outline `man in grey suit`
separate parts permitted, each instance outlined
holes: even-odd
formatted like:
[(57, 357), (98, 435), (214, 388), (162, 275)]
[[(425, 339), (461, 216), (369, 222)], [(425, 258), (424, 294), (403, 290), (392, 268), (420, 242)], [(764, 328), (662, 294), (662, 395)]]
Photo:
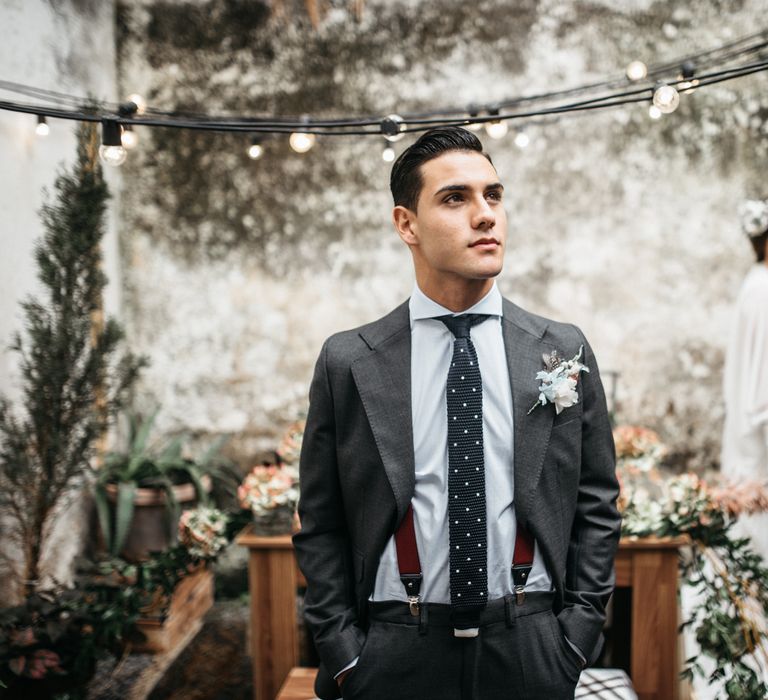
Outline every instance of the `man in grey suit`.
[(475, 134), (454, 126), (427, 131), (397, 159), (391, 174), (395, 228), (413, 256), (416, 283), (410, 299), (378, 321), (330, 337), (321, 349), (310, 391), (310, 404), (301, 457), (300, 532), (293, 537), (298, 560), (307, 581), (305, 612), (322, 663), (315, 689), (321, 698), (470, 700), (572, 698), (581, 668), (598, 656), (605, 606), (613, 588), (613, 562), (620, 531), (614, 449), (603, 390), (593, 353), (578, 327), (532, 315), (501, 296), (493, 280), (501, 272), (506, 239), (503, 185)]

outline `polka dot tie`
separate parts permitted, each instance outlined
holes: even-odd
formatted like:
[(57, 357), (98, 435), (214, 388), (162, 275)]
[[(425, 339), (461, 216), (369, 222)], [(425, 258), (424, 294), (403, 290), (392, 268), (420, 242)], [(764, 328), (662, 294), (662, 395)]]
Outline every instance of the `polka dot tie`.
[(448, 502), (450, 554), (450, 590), (452, 607), (459, 609), (476, 608), (485, 606), (487, 594), (487, 544), (482, 402), (482, 380), (476, 352), (470, 336), (471, 327), (487, 319), (485, 315), (466, 315), (438, 317), (454, 335), (453, 355), (447, 379), (448, 457)]

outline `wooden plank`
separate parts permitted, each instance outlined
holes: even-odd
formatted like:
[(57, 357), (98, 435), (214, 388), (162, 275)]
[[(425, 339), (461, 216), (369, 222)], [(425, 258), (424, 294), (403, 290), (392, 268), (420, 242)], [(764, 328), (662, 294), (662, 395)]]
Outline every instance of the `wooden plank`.
[(167, 609), (163, 607), (137, 620), (137, 627), (147, 638), (143, 641), (133, 645), (132, 651), (138, 653), (169, 653), (188, 637), (192, 628), (199, 628), (202, 618), (214, 603), (213, 573), (208, 569), (201, 569), (182, 578), (174, 589)]
[(295, 667), (290, 672), (288, 677), (278, 693), (276, 700), (315, 700), (314, 687), (314, 683), (317, 672), (317, 668), (311, 668)]

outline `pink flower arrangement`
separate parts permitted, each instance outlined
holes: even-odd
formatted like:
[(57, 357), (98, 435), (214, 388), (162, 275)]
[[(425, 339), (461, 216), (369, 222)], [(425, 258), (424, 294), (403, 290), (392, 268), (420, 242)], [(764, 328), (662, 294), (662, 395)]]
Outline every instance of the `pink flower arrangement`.
[(299, 492), (298, 485), (298, 476), (295, 469), (287, 464), (281, 467), (273, 465), (260, 465), (253, 468), (238, 488), (238, 498), (242, 508), (251, 510), (255, 516), (262, 516), (280, 508), (287, 508), (294, 509), (298, 501)]
[(623, 425), (614, 429), (613, 434), (616, 449), (617, 463), (618, 467), (631, 473), (636, 472), (648, 472), (658, 467), (667, 451), (656, 432), (639, 426)]
[(765, 483), (749, 481), (741, 483), (722, 482), (712, 488), (710, 496), (719, 509), (731, 517), (735, 517), (768, 511), (768, 489)]

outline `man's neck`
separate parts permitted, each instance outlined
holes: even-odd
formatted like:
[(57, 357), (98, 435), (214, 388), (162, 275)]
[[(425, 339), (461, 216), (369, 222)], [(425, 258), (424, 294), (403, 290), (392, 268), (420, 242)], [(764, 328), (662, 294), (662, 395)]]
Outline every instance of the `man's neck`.
[(417, 284), (422, 293), (433, 301), (455, 313), (460, 313), (470, 308), (486, 296), (493, 286), (494, 282), (493, 278), (487, 279), (469, 280), (461, 279), (455, 284), (435, 283), (428, 279), (424, 280), (417, 277)]

